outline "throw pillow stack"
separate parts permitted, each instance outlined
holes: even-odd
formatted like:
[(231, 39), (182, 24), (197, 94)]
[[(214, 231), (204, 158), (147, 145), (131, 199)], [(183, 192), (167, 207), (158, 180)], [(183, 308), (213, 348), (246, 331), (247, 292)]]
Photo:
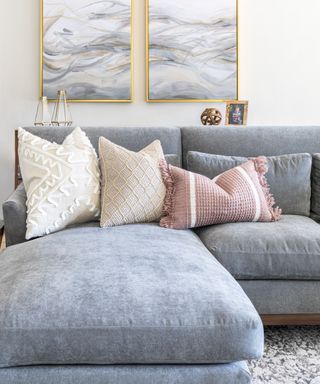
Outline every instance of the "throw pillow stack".
[(244, 221), (273, 221), (279, 219), (281, 212), (279, 208), (273, 209), (274, 201), (265, 178), (267, 170), (267, 159), (263, 157), (245, 161), (217, 176), (212, 180), (205, 176), (184, 170), (167, 162), (177, 165), (178, 161), (175, 155), (164, 156), (160, 141), (155, 141), (139, 152), (133, 152), (115, 144), (103, 137), (99, 138), (100, 169), (97, 155), (87, 136), (80, 128), (76, 128), (64, 141), (61, 145), (47, 141), (19, 128), (19, 155), (21, 172), (27, 195), (27, 228), (26, 239), (42, 236), (62, 229), (71, 225), (99, 219), (101, 228), (126, 224), (157, 221), (164, 227), (180, 229), (227, 222)]

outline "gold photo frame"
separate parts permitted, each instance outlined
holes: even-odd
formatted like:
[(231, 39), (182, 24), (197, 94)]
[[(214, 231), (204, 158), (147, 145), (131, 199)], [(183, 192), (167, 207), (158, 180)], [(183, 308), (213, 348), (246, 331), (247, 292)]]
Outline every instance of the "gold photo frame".
[(232, 101), (227, 101), (226, 106), (226, 118), (225, 125), (246, 125), (247, 123), (248, 109), (248, 101), (241, 101), (236, 100)]
[[(174, 66), (178, 63), (183, 63), (182, 67), (187, 67), (185, 61), (194, 54), (178, 44), (179, 49), (172, 48), (172, 41), (166, 30), (162, 39), (157, 36), (156, 42), (153, 43), (153, 38), (151, 28), (156, 29), (163, 19), (168, 26), (168, 30), (176, 30), (173, 26), (179, 16), (180, 12), (175, 12), (172, 8), (179, 5), (179, 0), (175, 2), (168, 0), (146, 0), (146, 83), (146, 101), (151, 103), (192, 102), (225, 102), (231, 100), (238, 99), (239, 85), (239, 62), (238, 13), (239, 11), (238, 0), (228, 0), (233, 7), (231, 13), (233, 12), (235, 23), (235, 28), (230, 33), (234, 33), (235, 45), (234, 43), (235, 57), (233, 63), (230, 54), (232, 50), (229, 46), (225, 48), (225, 60), (218, 60), (225, 63), (231, 62), (235, 68), (231, 71), (231, 75), (223, 78), (219, 84), (220, 94), (229, 94), (228, 97), (207, 97), (208, 94), (216, 85), (212, 85), (214, 82), (207, 78), (205, 85), (204, 77), (210, 77), (211, 70), (201, 74), (197, 75), (201, 80), (194, 81), (193, 85), (198, 89), (194, 92), (200, 94), (200, 88), (208, 87), (208, 91), (204, 91), (206, 97), (192, 97), (187, 89), (193, 89), (187, 85), (190, 78), (194, 77), (196, 72), (192, 72), (190, 64), (189, 69), (189, 76), (186, 71), (184, 77), (185, 85), (178, 84), (184, 89), (179, 90), (173, 98), (168, 89), (164, 90), (163, 84), (167, 82), (170, 88), (170, 81), (167, 81), (168, 78), (175, 79), (180, 76), (182, 79), (181, 71), (177, 65), (174, 73)], [(218, 32), (211, 27), (217, 23), (214, 23), (209, 18), (207, 23), (203, 22), (202, 25), (207, 26), (210, 30), (213, 36), (218, 36), (224, 26), (230, 26), (230, 22), (226, 23), (221, 23)], [(208, 9), (212, 9), (214, 14), (214, 0), (200, 0), (203, 2), (202, 13), (203, 17), (207, 17)], [(169, 64), (167, 69), (169, 76), (164, 75), (158, 76), (166, 61)], [(194, 53), (198, 57), (204, 56), (203, 62), (198, 65), (204, 66), (209, 61), (205, 57), (205, 52)], [(191, 19), (194, 12), (198, 12), (200, 7), (199, 2), (195, 2), (195, 8), (189, 11), (189, 16)], [(186, 16), (183, 15), (182, 22), (176, 24), (183, 30), (185, 24), (188, 28), (190, 24), (184, 22)], [(161, 12), (172, 12), (172, 18), (168, 15), (157, 14), (157, 1), (159, 4), (158, 11), (161, 7)], [(198, 37), (194, 36), (190, 36), (190, 41), (198, 41)], [(181, 30), (179, 35), (185, 39), (187, 35)], [(160, 85), (162, 88), (155, 92), (154, 88)], [(195, 51), (199, 48), (200, 44), (196, 43)], [(230, 21), (230, 14), (226, 14), (226, 18)], [(154, 79), (153, 71), (156, 73), (157, 79)], [(180, 97), (180, 96), (188, 93), (188, 97)], [(173, 81), (175, 89), (178, 83)], [(168, 6), (165, 6), (164, 1), (168, 1)], [(180, 11), (188, 8), (179, 7)], [(229, 84), (234, 84), (228, 87), (227, 82), (230, 80)], [(207, 41), (211, 42), (210, 35), (210, 34)], [(208, 50), (205, 43), (204, 50)], [(156, 22), (152, 25), (153, 18)], [(153, 69), (157, 64), (157, 69)], [(150, 8), (153, 3), (153, 9)], [(232, 76), (236, 78), (231, 80)], [(165, 57), (162, 57), (162, 52)]]
[[(104, 52), (100, 56), (101, 64), (94, 53), (90, 56), (90, 52), (95, 49), (94, 45), (90, 46), (87, 41), (88, 36), (84, 36), (83, 46), (76, 47), (78, 56), (78, 63), (74, 64), (76, 68), (72, 74), (74, 81), (69, 77), (66, 81), (58, 80), (56, 86), (47, 86), (52, 80), (56, 69), (57, 79), (63, 71), (70, 63), (63, 62), (60, 67), (55, 65), (55, 56), (52, 61), (47, 52), (51, 53), (51, 49), (46, 52), (45, 41), (46, 26), (45, 23), (45, 7), (47, 3), (51, 8), (48, 17), (48, 24), (50, 28), (57, 22), (52, 8), (56, 3), (51, 0), (40, 0), (40, 97), (47, 96), (49, 101), (54, 101), (56, 98), (56, 94), (59, 89), (65, 89), (68, 93), (68, 102), (91, 103), (132, 103), (134, 98), (133, 69), (133, 0), (122, 1), (123, 9), (119, 11), (118, 18), (122, 23), (117, 30), (121, 30), (121, 37), (119, 33), (119, 39), (123, 39), (123, 43), (122, 58), (119, 52), (119, 41), (116, 52), (119, 56), (119, 64), (114, 65), (114, 53), (112, 52), (108, 58), (107, 51), (104, 47), (104, 43), (112, 41), (107, 39), (108, 32), (115, 32), (106, 30), (97, 38), (101, 40), (100, 52)], [(71, 35), (73, 31), (67, 26), (63, 28), (59, 27), (59, 32), (63, 39), (63, 33)], [(86, 22), (85, 13), (77, 8), (77, 11), (80, 16), (78, 20), (79, 24)], [(77, 19), (74, 17), (75, 11), (72, 16), (65, 14), (65, 20), (73, 18), (73, 22), (72, 27), (77, 26)], [(97, 14), (96, 21), (101, 27), (105, 21), (98, 21), (101, 15)], [(118, 76), (119, 85), (114, 86), (114, 78)], [(108, 67), (110, 75), (103, 81), (106, 71)], [(128, 12), (130, 6), (130, 17), (127, 22), (125, 19)], [(68, 0), (70, 4), (73, 2), (78, 8), (77, 0)], [(88, 9), (93, 3), (88, 0)], [(92, 30), (100, 30), (93, 25)], [(83, 69), (83, 78), (81, 78), (81, 69)], [(70, 11), (68, 6), (66, 13)], [(52, 44), (50, 48), (56, 48)], [(46, 72), (45, 67), (50, 69)], [(51, 36), (50, 44), (52, 41), (52, 34)], [(70, 92), (70, 88), (75, 90)], [(87, 27), (90, 28), (89, 22)]]

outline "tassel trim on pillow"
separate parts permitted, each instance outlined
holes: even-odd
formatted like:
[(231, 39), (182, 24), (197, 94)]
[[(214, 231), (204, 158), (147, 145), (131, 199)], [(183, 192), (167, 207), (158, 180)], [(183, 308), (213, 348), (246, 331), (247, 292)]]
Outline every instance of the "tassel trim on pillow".
[(159, 165), (163, 181), (166, 187), (166, 194), (162, 211), (163, 211), (163, 216), (160, 221), (160, 226), (166, 228), (173, 228), (173, 221), (172, 217), (174, 213), (174, 194), (175, 190), (174, 183), (172, 175), (170, 171), (170, 166), (164, 159), (161, 160)]
[(256, 173), (257, 171), (259, 181), (266, 199), (267, 205), (272, 218), (272, 221), (276, 221), (280, 220), (282, 212), (282, 210), (278, 207), (272, 207), (275, 205), (275, 201), (274, 197), (270, 191), (270, 187), (265, 176), (265, 175), (268, 171), (267, 158), (263, 156), (260, 156), (251, 160), (254, 162)]

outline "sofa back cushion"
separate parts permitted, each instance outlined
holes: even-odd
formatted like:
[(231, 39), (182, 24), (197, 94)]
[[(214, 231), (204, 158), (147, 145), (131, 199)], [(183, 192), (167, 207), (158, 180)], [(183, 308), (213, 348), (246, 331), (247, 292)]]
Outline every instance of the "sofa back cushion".
[(293, 153), (320, 153), (320, 142), (319, 138), (320, 132), (320, 126), (313, 127), (307, 126), (296, 126), (292, 127), (278, 126), (248, 126), (246, 127), (190, 127), (182, 128), (182, 140), (184, 161), (186, 161), (187, 153), (193, 151), (230, 156), (252, 157), (263, 156), (274, 156)]
[[(98, 154), (98, 145), (99, 137), (104, 137), (116, 144), (136, 152), (141, 150), (155, 140), (160, 140), (164, 154), (175, 154), (181, 157), (181, 137), (180, 128), (174, 127), (80, 127), (86, 134)], [(73, 128), (69, 127), (25, 127), (24, 129), (35, 135), (47, 140), (61, 144), (65, 138), (67, 136), (72, 132)]]
[[(310, 216), (311, 180), (312, 156), (306, 152), (300, 154), (294, 154), (268, 157), (268, 170), (267, 177), (271, 192), (274, 196), (277, 203), (285, 214), (293, 214)], [(199, 173), (206, 176), (211, 179), (215, 178), (218, 175), (247, 161), (249, 158), (241, 157), (216, 155), (190, 151), (187, 156), (187, 168), (192, 172)], [(320, 214), (320, 202), (318, 199), (318, 210)], [(320, 167), (320, 154), (319, 156), (319, 169)], [(320, 187), (319, 189), (319, 199), (320, 197)]]

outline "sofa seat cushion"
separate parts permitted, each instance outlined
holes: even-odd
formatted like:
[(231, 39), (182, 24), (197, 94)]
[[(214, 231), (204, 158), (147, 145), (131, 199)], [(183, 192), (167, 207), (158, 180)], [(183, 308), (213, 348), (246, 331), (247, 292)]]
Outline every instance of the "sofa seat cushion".
[(205, 245), (223, 266), (237, 279), (277, 279), (320, 280), (320, 225), (308, 217), (292, 215), (284, 215), (280, 221), (271, 223), (235, 223), (212, 226), (199, 229), (197, 233)]
[(102, 229), (94, 223), (72, 228), (26, 243), (10, 247), (0, 255), (0, 366), (55, 364), (76, 364), (221, 363), (256, 358), (261, 355), (263, 347), (263, 331), (260, 319), (255, 309), (239, 285), (225, 269), (216, 261), (192, 231), (178, 231), (160, 228), (157, 224), (138, 224)]

